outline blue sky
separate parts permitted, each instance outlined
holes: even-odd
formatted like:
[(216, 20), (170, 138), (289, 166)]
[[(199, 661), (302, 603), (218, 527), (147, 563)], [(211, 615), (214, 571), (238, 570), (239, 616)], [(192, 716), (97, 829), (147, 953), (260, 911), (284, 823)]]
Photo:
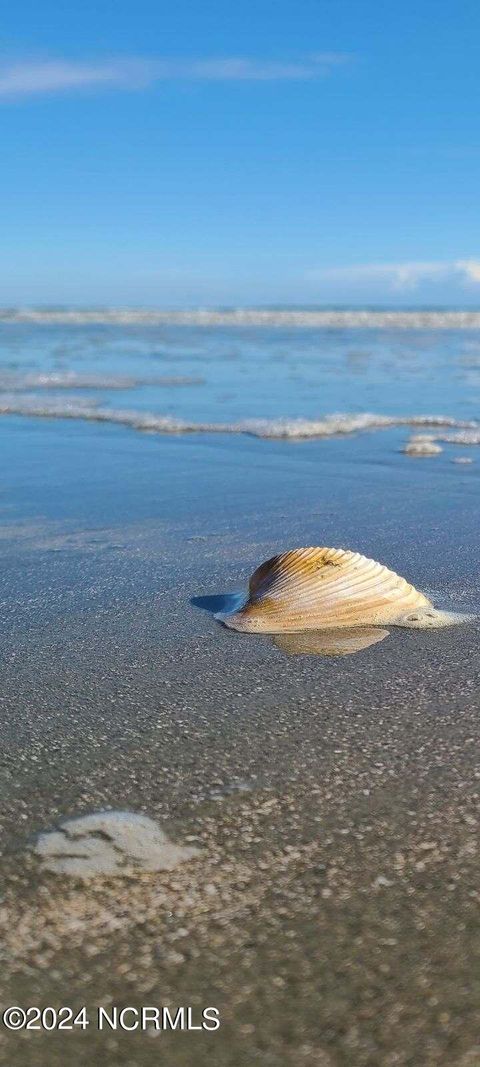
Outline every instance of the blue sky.
[(0, 118), (2, 131), (0, 304), (56, 303), (174, 306), (271, 303), (436, 304), (480, 305), (480, 196), (479, 77), (480, 11), (476, 0), (407, 0), (382, 4), (375, 0), (212, 0), (168, 3), (157, 0), (86, 0), (81, 4), (37, 0), (10, 5), (3, 13), (0, 76)]

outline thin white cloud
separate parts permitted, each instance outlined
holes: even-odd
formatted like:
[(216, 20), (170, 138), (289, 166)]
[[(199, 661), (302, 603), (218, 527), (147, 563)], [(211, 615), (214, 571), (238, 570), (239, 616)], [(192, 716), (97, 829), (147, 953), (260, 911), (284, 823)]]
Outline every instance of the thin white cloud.
[(441, 261), (416, 261), (396, 263), (366, 264), (327, 268), (310, 272), (309, 277), (311, 281), (350, 283), (361, 285), (378, 282), (392, 290), (409, 290), (417, 288), (422, 282), (449, 281), (465, 284), (480, 284), (480, 260), (467, 260)]
[(0, 67), (0, 97), (10, 97), (39, 94), (109, 85), (137, 87), (147, 84), (152, 80), (151, 64), (142, 60), (117, 60), (101, 63), (74, 62), (59, 60), (24, 62)]
[(92, 88), (111, 87), (137, 89), (162, 81), (188, 81), (229, 82), (308, 81), (324, 76), (349, 58), (341, 53), (318, 53), (302, 60), (290, 62), (231, 57), (211, 59), (155, 59), (129, 58), (90, 62), (52, 59), (26, 61), (0, 65), (0, 98), (11, 98)]
[(159, 80), (245, 81), (306, 80), (311, 80), (327, 74), (335, 67), (346, 62), (347, 56), (339, 53), (320, 53), (297, 62), (269, 61), (233, 57), (222, 59), (174, 61), (158, 61), (156, 65), (156, 76)]
[(480, 285), (480, 260), (472, 260), (459, 260), (455, 265), (456, 270), (464, 275), (466, 280)]

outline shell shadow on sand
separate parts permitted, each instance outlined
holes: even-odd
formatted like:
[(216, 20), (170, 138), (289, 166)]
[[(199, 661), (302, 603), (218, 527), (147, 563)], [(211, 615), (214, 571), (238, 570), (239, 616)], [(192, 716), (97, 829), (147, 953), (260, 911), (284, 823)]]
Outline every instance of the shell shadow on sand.
[(245, 595), (241, 593), (231, 593), (229, 594), (218, 594), (214, 595), (198, 596), (191, 598), (190, 603), (194, 606), (213, 615), (234, 612), (241, 608), (245, 600)]

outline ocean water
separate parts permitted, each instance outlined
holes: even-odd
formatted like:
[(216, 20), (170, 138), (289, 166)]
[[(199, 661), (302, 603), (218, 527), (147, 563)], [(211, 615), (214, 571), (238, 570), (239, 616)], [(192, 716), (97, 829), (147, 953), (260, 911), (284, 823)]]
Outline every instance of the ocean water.
[[(383, 425), (438, 420), (443, 434), (471, 429), (464, 442), (476, 443), (480, 393), (480, 330), (439, 327), (410, 328), (404, 316), (401, 327), (316, 326), (254, 325), (128, 324), (34, 321), (0, 321), (0, 412), (6, 420), (9, 415), (111, 421), (163, 433), (183, 430), (253, 432), (263, 436), (326, 436), (338, 432), (375, 430)], [(406, 441), (410, 432), (407, 424), (393, 439)]]
[[(468, 583), (458, 580), (458, 555), (452, 554), (452, 537), (470, 558), (477, 528), (475, 502), (480, 472), (480, 330), (431, 324), (411, 330), (404, 315), (401, 327), (285, 325), (281, 318), (274, 325), (87, 322), (0, 321), (0, 447), (3, 461), (0, 488), (0, 533), (4, 551), (46, 551), (45, 573), (19, 571), (10, 591), (14, 605), (51, 571), (51, 552), (101, 552), (122, 542), (124, 530), (152, 523), (156, 535), (187, 545), (189, 536), (233, 537), (239, 565), (240, 544), (253, 543), (248, 567), (281, 546), (322, 543), (354, 547), (385, 562), (412, 578), (421, 576), (427, 546), (443, 543), (450, 569), (426, 566), (423, 579), (428, 588), (465, 597)], [(440, 450), (432, 455), (406, 455), (407, 441), (418, 435), (434, 439)], [(70, 578), (64, 578), (57, 591), (57, 607), (68, 599)], [(42, 604), (52, 611), (56, 604), (42, 591)], [(198, 559), (213, 551), (206, 540)], [(461, 610), (472, 610), (468, 596)], [(412, 567), (412, 551), (420, 558)]]

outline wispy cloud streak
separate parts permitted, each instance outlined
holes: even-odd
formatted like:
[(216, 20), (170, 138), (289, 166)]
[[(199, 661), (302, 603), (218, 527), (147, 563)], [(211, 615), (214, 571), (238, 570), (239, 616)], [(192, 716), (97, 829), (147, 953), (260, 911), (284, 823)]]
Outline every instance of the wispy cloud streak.
[(350, 283), (361, 285), (380, 282), (392, 290), (414, 290), (421, 282), (450, 281), (465, 284), (480, 284), (480, 260), (470, 259), (451, 261), (418, 261), (376, 264), (361, 264), (321, 269), (310, 272), (308, 279), (321, 282)]
[(4, 99), (104, 87), (114, 87), (135, 90), (163, 81), (242, 82), (307, 81), (325, 76), (349, 59), (342, 53), (317, 53), (302, 60), (289, 62), (236, 57), (205, 59), (157, 59), (127, 58), (88, 62), (56, 59), (32, 60), (0, 65), (0, 98)]
[(91, 87), (112, 86), (140, 87), (152, 81), (151, 63), (141, 60), (114, 60), (102, 63), (74, 62), (59, 60), (21, 62), (0, 67), (0, 98), (7, 98), (82, 89)]

